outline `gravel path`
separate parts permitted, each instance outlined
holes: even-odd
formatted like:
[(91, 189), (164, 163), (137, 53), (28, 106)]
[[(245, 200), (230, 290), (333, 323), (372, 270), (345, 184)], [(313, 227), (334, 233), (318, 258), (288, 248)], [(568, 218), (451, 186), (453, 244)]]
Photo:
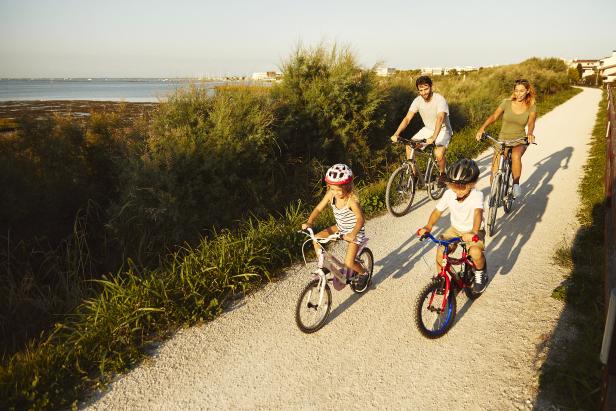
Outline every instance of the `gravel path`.
[[(399, 219), (386, 215), (368, 221), (367, 228), (375, 258), (375, 277), (371, 290), (359, 297), (347, 289), (334, 293), (332, 311), (325, 327), (312, 336), (301, 333), (293, 322), (296, 299), (309, 277), (304, 267), (293, 267), (283, 280), (268, 285), (211, 323), (182, 330), (159, 348), (152, 359), (113, 382), (105, 392), (91, 402), (87, 409), (362, 409), (366, 408), (419, 409), (442, 407), (453, 409), (530, 409), (537, 404), (538, 371), (546, 356), (546, 344), (563, 310), (563, 304), (549, 296), (562, 280), (562, 270), (550, 262), (553, 249), (573, 237), (577, 225), (575, 218), (578, 202), (577, 188), (602, 91), (587, 89), (539, 119), (535, 131), (539, 145), (530, 147), (524, 158), (523, 197), (512, 213), (504, 217), (499, 209), (497, 234), (487, 242), (491, 283), (483, 296), (474, 302), (459, 293), (457, 321), (448, 334), (437, 340), (427, 340), (415, 329), (413, 309), (418, 293), (432, 278), (434, 246), (416, 241), (411, 233), (424, 224), (434, 205), (421, 191), (411, 213)], [(479, 157), (482, 175), (479, 187), (487, 194), (489, 156), (485, 153)], [(449, 221), (441, 218), (439, 230)]]

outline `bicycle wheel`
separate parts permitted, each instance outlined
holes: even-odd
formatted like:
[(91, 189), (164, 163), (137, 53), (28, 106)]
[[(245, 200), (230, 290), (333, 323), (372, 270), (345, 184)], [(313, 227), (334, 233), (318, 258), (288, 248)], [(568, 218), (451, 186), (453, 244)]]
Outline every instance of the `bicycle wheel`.
[(445, 190), (445, 187), (439, 187), (438, 182), (438, 178), (440, 173), (438, 168), (434, 160), (430, 158), (427, 165), (427, 176), (426, 187), (428, 195), (432, 200), (437, 200), (441, 198)]
[(351, 282), (350, 286), (353, 291), (358, 294), (365, 292), (368, 288), (371, 282), (372, 277), (374, 260), (373, 255), (370, 249), (364, 248), (357, 257), (358, 262), (366, 269), (367, 276), (360, 281), (362, 282)]
[(320, 292), (319, 285), (319, 279), (314, 279), (304, 288), (298, 299), (296, 307), (296, 322), (299, 329), (305, 333), (312, 333), (317, 331), (322, 328), (330, 312), (332, 299), (332, 293), (328, 283), (326, 283), (324, 288), (323, 299), (319, 305)]
[(505, 213), (509, 213), (513, 207), (513, 195), (512, 191), (513, 181), (511, 170), (510, 157), (503, 174), (505, 177), (502, 182), (503, 204), (503, 208)]
[[(416, 324), (421, 334), (428, 338), (433, 339), (441, 337), (450, 329), (454, 322), (456, 314), (456, 304), (455, 291), (451, 289), (447, 298), (445, 295), (445, 284), (443, 278), (437, 278), (425, 287), (420, 294), (416, 306)], [(447, 300), (443, 309), (443, 299)]]
[(415, 193), (415, 183), (410, 165), (404, 164), (393, 172), (388, 181), (386, 189), (386, 206), (388, 210), (393, 216), (399, 217), (408, 213), (411, 207)]
[(487, 222), (487, 229), (488, 235), (493, 236), (495, 232), (495, 224), (498, 206), (499, 204), (499, 199), (501, 183), (501, 175), (497, 174), (493, 179), (491, 187), (491, 191), (489, 201), (489, 206)]

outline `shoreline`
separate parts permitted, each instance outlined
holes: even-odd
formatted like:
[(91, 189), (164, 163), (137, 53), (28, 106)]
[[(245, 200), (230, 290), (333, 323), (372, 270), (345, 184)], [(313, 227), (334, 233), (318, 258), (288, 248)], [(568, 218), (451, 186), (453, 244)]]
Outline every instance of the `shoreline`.
[[(0, 101), (0, 123), (14, 124), (16, 120), (27, 118), (43, 119), (48, 118), (54, 115), (68, 115), (75, 119), (86, 119), (94, 112), (104, 113), (121, 110), (125, 110), (128, 118), (134, 118), (142, 116), (156, 109), (161, 101), (132, 101), (122, 100), (118, 101), (110, 100), (71, 100), (55, 99), (53, 100), (22, 100)], [(11, 131), (15, 127), (5, 127), (2, 132)]]

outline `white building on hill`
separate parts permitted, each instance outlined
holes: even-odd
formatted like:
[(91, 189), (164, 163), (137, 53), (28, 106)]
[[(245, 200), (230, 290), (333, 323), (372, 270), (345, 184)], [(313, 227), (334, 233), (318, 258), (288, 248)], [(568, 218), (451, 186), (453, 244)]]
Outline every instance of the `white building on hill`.
[(269, 71), (265, 72), (256, 72), (252, 73), (251, 78), (251, 80), (258, 81), (273, 81), (280, 78), (282, 74), (275, 71)]
[(577, 68), (578, 64), (581, 65), (582, 70), (582, 78), (589, 77), (595, 75), (595, 69), (598, 69), (601, 60), (597, 59), (575, 59), (570, 63), (570, 67)]
[(377, 67), (375, 70), (376, 75), (382, 77), (387, 77), (393, 75), (397, 72), (397, 68), (385, 67)]
[(612, 56), (604, 58), (600, 60), (598, 68), (600, 76), (601, 76), (604, 83), (612, 83), (616, 82), (616, 50), (613, 50)]

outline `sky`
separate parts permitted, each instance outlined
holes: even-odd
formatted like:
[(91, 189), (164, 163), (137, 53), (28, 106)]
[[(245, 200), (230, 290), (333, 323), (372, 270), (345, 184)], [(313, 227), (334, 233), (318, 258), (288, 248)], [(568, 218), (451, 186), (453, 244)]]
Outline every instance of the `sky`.
[(351, 48), (361, 66), (370, 67), (380, 64), (401, 69), (460, 66), (485, 66), (517, 63), (530, 57), (599, 58), (609, 56), (616, 47), (616, 0), (589, 0), (585, 2), (566, 0), (523, 0), (503, 2), (470, 0), (415, 1), (385, 0), (229, 0), (225, 1), (203, 0), (0, 0), (0, 78), (65, 77), (190, 77), (240, 75), (279, 69), (298, 46), (311, 47), (334, 44)]

